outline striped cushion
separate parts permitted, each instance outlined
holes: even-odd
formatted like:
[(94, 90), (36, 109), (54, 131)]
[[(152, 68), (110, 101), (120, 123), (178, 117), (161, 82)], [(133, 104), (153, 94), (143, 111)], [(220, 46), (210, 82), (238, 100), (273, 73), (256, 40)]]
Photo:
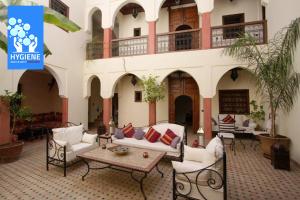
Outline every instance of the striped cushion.
[(175, 137), (177, 137), (177, 136), (172, 130), (168, 129), (167, 129), (166, 133), (163, 135), (164, 136), (160, 138), (160, 141), (167, 145), (170, 145)]
[(227, 115), (222, 121), (225, 123), (230, 123), (228, 124), (232, 123), (235, 123), (235, 119), (230, 116), (232, 115)]
[(161, 134), (154, 129), (155, 128), (150, 127), (148, 131), (144, 137), (149, 141), (149, 142), (154, 143), (160, 138)]
[(123, 132), (125, 137), (130, 138), (132, 138), (135, 132), (135, 131), (131, 123), (130, 123), (122, 129), (122, 133)]

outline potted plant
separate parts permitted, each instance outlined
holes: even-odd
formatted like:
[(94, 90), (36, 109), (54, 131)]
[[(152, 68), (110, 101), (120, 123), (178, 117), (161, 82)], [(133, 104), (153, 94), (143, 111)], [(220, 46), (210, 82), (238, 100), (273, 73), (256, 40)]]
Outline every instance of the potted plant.
[(164, 99), (165, 95), (165, 89), (164, 85), (159, 83), (157, 80), (158, 76), (149, 75), (148, 77), (143, 77), (140, 83), (143, 89), (143, 93), (144, 101), (149, 103), (149, 125), (153, 125), (156, 124), (156, 102), (160, 100)]
[(252, 70), (256, 78), (257, 84), (257, 91), (265, 98), (269, 105), (271, 124), (270, 133), (260, 135), (261, 145), (262, 150), (265, 156), (266, 157), (270, 158), (271, 151), (271, 147), (275, 142), (283, 145), (287, 148), (289, 148), (290, 140), (286, 137), (278, 134), (276, 127), (276, 114), (279, 109), (286, 112), (289, 112), (293, 106), (299, 91), (300, 78), (300, 74), (295, 72), (293, 67), (294, 61), (294, 53), (300, 37), (300, 17), (291, 22), (289, 26), (282, 29), (265, 45), (257, 45), (257, 40), (249, 34), (245, 34), (240, 38), (231, 46), (225, 49), (225, 54), (232, 56), (244, 62), (248, 63), (249, 67), (256, 67)]
[(5, 103), (8, 107), (10, 114), (11, 120), (11, 124), (10, 135), (11, 141), (9, 144), (1, 145), (0, 148), (0, 161), (9, 162), (13, 161), (19, 158), (20, 155), (22, 151), (23, 145), (24, 144), (22, 141), (18, 141), (17, 135), (15, 135), (15, 130), (16, 122), (19, 120), (31, 120), (31, 114), (30, 109), (22, 105), (21, 103), (24, 98), (24, 96), (23, 95), (18, 93), (19, 92), (13, 93), (9, 92), (6, 90), (4, 95), (1, 98)]
[(252, 107), (251, 111), (249, 115), (249, 117), (253, 122), (253, 127), (255, 130), (259, 130), (261, 129), (259, 125), (260, 122), (265, 120), (265, 112), (263, 106), (264, 105), (257, 105), (257, 102), (254, 100), (253, 99), (250, 103), (250, 104)]

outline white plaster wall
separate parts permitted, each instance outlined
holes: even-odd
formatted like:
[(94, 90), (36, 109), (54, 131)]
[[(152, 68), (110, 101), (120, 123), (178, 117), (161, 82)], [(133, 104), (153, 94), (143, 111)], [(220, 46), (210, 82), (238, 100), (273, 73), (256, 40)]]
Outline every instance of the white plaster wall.
[[(86, 33), (82, 30), (75, 33), (68, 33), (52, 25), (45, 24), (45, 42), (53, 54), (45, 59), (45, 63), (50, 71), (54, 72), (59, 85), (60, 95), (69, 98), (69, 110), (68, 108), (69, 121), (76, 123), (83, 122), (81, 123), (87, 124), (87, 110), (88, 108), (87, 99), (83, 99), (83, 74), (82, 76), (85, 56)], [(19, 79), (24, 71), (8, 71), (6, 61), (7, 55), (0, 51), (0, 94), (2, 94), (4, 89), (7, 89), (11, 91), (16, 91)], [(70, 19), (77, 23), (80, 27), (84, 27), (85, 11), (86, 1), (81, 1), (63, 0), (64, 3), (70, 7)], [(35, 2), (48, 6), (49, 1), (35, 0)], [(5, 31), (5, 28), (2, 23), (0, 28)]]
[(211, 15), (211, 22), (212, 26), (217, 26), (222, 25), (222, 16), (227, 15), (234, 14), (245, 13), (245, 22), (257, 21), (262, 19), (261, 14), (262, 16), (261, 5), (261, 0), (236, 0), (232, 1), (222, 0), (214, 0), (214, 8)]
[(131, 76), (124, 76), (118, 83), (118, 98), (119, 106), (118, 119), (119, 127), (123, 127), (123, 125), (127, 125), (128, 123), (132, 123), (133, 125), (138, 127), (140, 126), (144, 126), (148, 124), (148, 115), (149, 117), (148, 108), (148, 103), (144, 102), (145, 101), (139, 102), (135, 102), (134, 99), (134, 92), (137, 91), (141, 91), (142, 89), (137, 83), (134, 87), (131, 83)]
[[(300, 0), (287, 0), (283, 1), (279, 0), (270, 0), (269, 4), (267, 7), (267, 13), (269, 37), (270, 38), (279, 30), (283, 27), (287, 26), (292, 20), (300, 16)], [(279, 126), (279, 133), (288, 136), (291, 140), (291, 155), (292, 159), (299, 163), (300, 163), (300, 136), (299, 131), (300, 105), (300, 101), (299, 99), (300, 95), (298, 95), (298, 99), (292, 111), (284, 116), (283, 112), (278, 115), (279, 119), (278, 118)], [(297, 72), (300, 72), (300, 43), (299, 41), (297, 50), (295, 53), (295, 60), (294, 67)], [(285, 12), (283, 14), (283, 8)]]

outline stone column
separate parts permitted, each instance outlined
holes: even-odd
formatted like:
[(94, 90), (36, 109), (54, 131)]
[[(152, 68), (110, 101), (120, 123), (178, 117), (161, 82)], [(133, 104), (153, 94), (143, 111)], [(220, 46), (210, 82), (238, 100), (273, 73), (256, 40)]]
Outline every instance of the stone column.
[(66, 124), (68, 121), (68, 98), (62, 97), (62, 124), (65, 125), (66, 125)]
[(112, 108), (112, 99), (110, 98), (104, 98), (103, 101), (103, 123), (106, 127), (107, 131), (109, 128), (109, 122), (111, 118)]
[(112, 57), (112, 50), (111, 45), (112, 47), (111, 39), (112, 41), (112, 29), (110, 28), (106, 28), (105, 30), (104, 28), (103, 44), (103, 58), (108, 58)]
[(148, 22), (148, 30), (149, 28), (148, 35), (148, 54), (155, 54), (156, 52), (156, 21), (150, 21), (152, 22)]
[(211, 16), (210, 12), (206, 12), (208, 13), (203, 13), (202, 16), (202, 35), (201, 33), (202, 37), (202, 49), (210, 49), (211, 47), (211, 21), (210, 16)]
[(204, 125), (205, 141), (207, 142), (211, 140), (212, 138), (212, 125), (211, 121), (212, 115), (212, 98), (204, 98)]
[(5, 102), (1, 101), (1, 98), (0, 101), (0, 145), (6, 144), (10, 142), (11, 142), (10, 127), (10, 114), (9, 109)]
[(156, 123), (156, 102), (149, 102), (149, 126), (155, 125)]

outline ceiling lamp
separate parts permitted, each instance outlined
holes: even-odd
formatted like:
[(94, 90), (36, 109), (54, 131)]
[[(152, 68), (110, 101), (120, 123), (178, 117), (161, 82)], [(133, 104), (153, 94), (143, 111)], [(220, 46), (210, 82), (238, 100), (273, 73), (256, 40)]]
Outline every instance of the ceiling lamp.
[(135, 75), (132, 75), (131, 82), (134, 87), (137, 83), (137, 80)]
[(135, 19), (138, 15), (138, 8), (136, 7), (134, 7), (132, 11), (132, 15)]
[(231, 70), (231, 78), (234, 82), (238, 77), (238, 70), (239, 69), (235, 68)]

